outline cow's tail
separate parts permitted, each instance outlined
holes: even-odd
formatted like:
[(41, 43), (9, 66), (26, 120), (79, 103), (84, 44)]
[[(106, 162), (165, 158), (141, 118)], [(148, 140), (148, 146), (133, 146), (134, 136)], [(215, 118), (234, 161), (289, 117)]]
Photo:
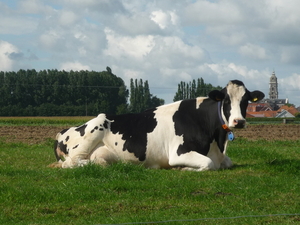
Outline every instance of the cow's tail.
[(55, 140), (54, 145), (54, 153), (57, 160), (57, 161), (61, 160), (60, 156), (59, 156), (57, 151), (58, 149), (58, 142), (59, 144), (58, 140)]
[(49, 165), (48, 166), (48, 167), (55, 168), (61, 168), (62, 166), (63, 160), (62, 162), (61, 158), (58, 153), (59, 148), (59, 144), (58, 140), (55, 140), (54, 145), (54, 153), (57, 160), (58, 161)]

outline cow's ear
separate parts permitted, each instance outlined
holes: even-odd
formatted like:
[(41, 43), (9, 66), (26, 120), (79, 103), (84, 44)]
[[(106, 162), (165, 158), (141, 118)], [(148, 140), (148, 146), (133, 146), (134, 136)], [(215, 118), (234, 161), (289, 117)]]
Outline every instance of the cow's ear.
[(250, 101), (252, 102), (256, 102), (261, 100), (265, 97), (264, 93), (263, 93), (260, 91), (252, 91), (254, 92), (250, 92), (250, 97), (251, 95)]
[(218, 101), (220, 101), (224, 99), (225, 98), (225, 94), (222, 92), (218, 90), (214, 90), (210, 92), (209, 91), (208, 97), (213, 100)]

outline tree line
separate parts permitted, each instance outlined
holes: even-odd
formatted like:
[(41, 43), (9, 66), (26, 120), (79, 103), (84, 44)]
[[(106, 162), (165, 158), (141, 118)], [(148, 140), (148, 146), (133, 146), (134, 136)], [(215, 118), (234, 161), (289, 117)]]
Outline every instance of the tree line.
[(208, 93), (213, 90), (215, 89), (220, 90), (223, 88), (219, 86), (215, 87), (208, 83), (207, 85), (204, 81), (203, 78), (198, 78), (197, 80), (193, 79), (192, 81), (188, 83), (181, 81), (178, 85), (178, 89), (174, 97), (173, 101), (177, 101), (179, 100), (195, 98), (201, 96), (208, 96)]
[[(107, 66), (106, 71), (99, 72), (93, 71), (59, 71), (55, 69), (38, 71), (34, 70), (20, 70), (16, 72), (0, 72), (0, 116), (75, 116), (96, 115), (101, 112), (112, 114), (135, 113), (164, 104), (164, 100), (157, 97), (151, 94), (148, 81), (130, 79), (130, 90), (127, 89), (123, 80), (112, 73), (111, 69)], [(189, 83), (181, 82), (175, 95), (174, 101), (201, 96), (206, 96), (209, 90), (216, 88), (209, 84), (205, 84), (202, 78)]]

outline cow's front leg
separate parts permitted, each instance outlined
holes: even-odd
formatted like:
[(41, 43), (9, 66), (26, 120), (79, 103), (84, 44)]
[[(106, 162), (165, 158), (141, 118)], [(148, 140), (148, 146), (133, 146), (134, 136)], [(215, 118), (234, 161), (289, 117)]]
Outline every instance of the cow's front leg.
[(72, 157), (72, 158), (68, 156), (67, 156), (63, 162), (62, 164), (62, 168), (71, 168), (83, 166), (87, 165), (90, 161), (89, 159), (83, 159), (79, 157)]
[(100, 165), (105, 166), (113, 163), (118, 161), (118, 159), (116, 155), (110, 151), (109, 150), (106, 146), (102, 146), (98, 148), (91, 154), (90, 158), (91, 162)]
[(174, 155), (171, 155), (169, 160), (169, 164), (173, 167), (183, 167), (182, 171), (183, 170), (196, 171), (215, 170), (217, 169), (214, 163), (210, 158), (193, 151), (184, 154), (178, 155), (175, 152)]
[(225, 169), (229, 168), (233, 166), (231, 159), (226, 155), (225, 155), (224, 159), (221, 164), (220, 167), (221, 169)]

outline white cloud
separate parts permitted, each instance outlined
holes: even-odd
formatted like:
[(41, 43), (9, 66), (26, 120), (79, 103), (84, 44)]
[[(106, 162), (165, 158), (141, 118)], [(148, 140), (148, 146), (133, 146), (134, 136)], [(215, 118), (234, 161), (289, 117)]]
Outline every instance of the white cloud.
[(13, 69), (13, 67), (14, 61), (10, 58), (10, 54), (17, 53), (19, 52), (18, 48), (8, 42), (0, 40), (0, 71), (9, 71)]
[(116, 23), (114, 24), (110, 24), (110, 28), (113, 30), (117, 30), (120, 34), (131, 36), (142, 35), (147, 35), (152, 34), (150, 35), (158, 34), (162, 31), (161, 30), (151, 19), (150, 20), (147, 13), (138, 13), (140, 14), (129, 15), (125, 15), (121, 14), (117, 15), (115, 19)]
[(157, 65), (164, 66), (169, 66), (173, 68), (180, 68), (194, 66), (200, 63), (206, 62), (208, 60), (204, 51), (201, 47), (187, 44), (181, 38), (174, 36), (170, 36), (166, 37), (155, 37), (155, 46), (151, 54), (158, 60)]
[(215, 2), (200, 0), (187, 5), (184, 10), (185, 19), (186, 23), (193, 25), (198, 24), (205, 24), (215, 26), (219, 26), (227, 24), (239, 23), (243, 23), (243, 15), (237, 4), (231, 1), (221, 1)]
[[(216, 80), (218, 85), (223, 86), (230, 80), (236, 79), (240, 80), (244, 82), (246, 86), (252, 89), (264, 89), (264, 87), (267, 87), (270, 75), (270, 71), (266, 70), (261, 70), (249, 69), (245, 66), (241, 65), (238, 65), (234, 63), (222, 62), (224, 63), (216, 64), (207, 64), (207, 67), (217, 76), (215, 80)], [(212, 81), (212, 83), (217, 83), (213, 81)]]
[[(300, 74), (298, 73), (293, 73), (292, 75), (283, 79), (279, 79), (279, 81), (281, 85), (281, 87), (283, 87), (287, 90), (300, 90)], [(299, 96), (300, 98), (300, 95)]]
[(289, 64), (299, 65), (300, 51), (300, 43), (299, 46), (285, 46), (280, 48), (281, 51), (280, 60), (282, 63), (290, 65)]
[(23, 14), (48, 14), (56, 10), (53, 9), (53, 8), (48, 5), (45, 5), (42, 1), (38, 0), (23, 0), (17, 2), (18, 10)]
[(268, 58), (268, 56), (265, 49), (257, 45), (251, 44), (252, 43), (247, 43), (247, 44), (240, 47), (239, 49), (239, 53), (243, 56), (258, 60), (264, 60)]
[(151, 51), (154, 46), (154, 37), (150, 35), (141, 35), (134, 37), (126, 36), (122, 36), (113, 31), (106, 27), (105, 31), (108, 44), (107, 49), (105, 49), (104, 54), (117, 58), (128, 57), (133, 57), (136, 59), (141, 59), (145, 56)]
[(90, 70), (91, 68), (89, 66), (81, 64), (80, 62), (76, 61), (74, 62), (66, 62), (61, 64), (60, 69), (61, 70), (69, 71), (71, 70), (75, 71), (86, 70)]
[(144, 76), (143, 72), (139, 71), (140, 70), (125, 69), (124, 72), (124, 79), (125, 77), (128, 82), (131, 79), (138, 79), (138, 80), (142, 78), (140, 77), (144, 77)]
[(165, 29), (168, 26), (173, 25), (177, 25), (179, 19), (175, 12), (170, 11), (164, 12), (161, 10), (156, 10), (158, 11), (153, 11), (150, 16), (150, 19), (154, 21), (161, 29)]
[(6, 7), (0, 4), (0, 35), (3, 34), (7, 34), (5, 35), (11, 34), (16, 35), (27, 34), (33, 32), (36, 28), (38, 24), (36, 20), (37, 19), (31, 18), (33, 17), (25, 16), (25, 17)]
[(51, 49), (55, 46), (57, 42), (60, 38), (60, 34), (57, 33), (56, 30), (50, 30), (45, 33), (41, 35), (40, 34), (40, 39), (39, 39), (42, 46), (46, 48)]
[(279, 94), (281, 98), (288, 98), (290, 103), (295, 104), (296, 104), (296, 108), (298, 106), (300, 106), (300, 83), (300, 74), (298, 73), (293, 73), (292, 75), (287, 77), (283, 79), (279, 79), (278, 81), (280, 85), (279, 86)]
[(158, 10), (160, 11), (156, 11), (152, 12), (150, 17), (154, 22), (158, 24), (161, 29), (165, 29), (169, 21), (167, 20), (169, 19), (167, 14), (163, 12), (161, 11), (163, 10)]
[(62, 26), (69, 26), (74, 24), (78, 18), (78, 17), (74, 12), (70, 11), (62, 11), (60, 16), (59, 21)]

